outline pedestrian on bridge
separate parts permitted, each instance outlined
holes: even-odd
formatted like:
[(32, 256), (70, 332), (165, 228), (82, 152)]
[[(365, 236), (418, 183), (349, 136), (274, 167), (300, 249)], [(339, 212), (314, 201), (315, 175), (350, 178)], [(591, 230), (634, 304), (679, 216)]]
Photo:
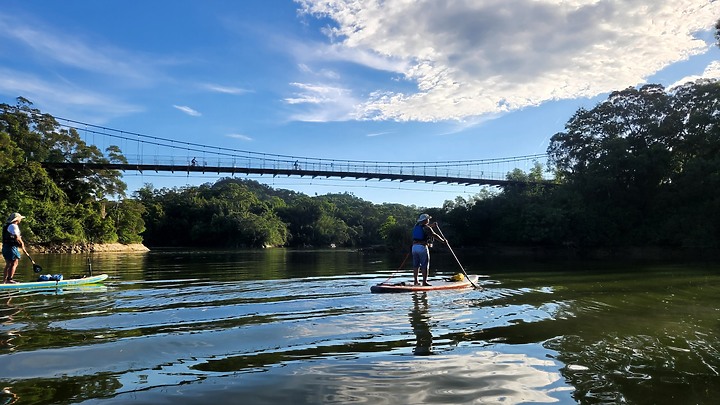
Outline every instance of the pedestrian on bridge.
[(429, 286), (428, 279), (430, 260), (430, 254), (429, 249), (432, 245), (433, 240), (436, 239), (445, 244), (446, 240), (434, 231), (429, 223), (431, 216), (423, 212), (419, 217), (412, 231), (413, 243), (412, 249), (414, 284), (419, 285), (418, 279), (419, 273), (422, 273), (422, 286)]
[(25, 217), (18, 213), (13, 213), (8, 219), (2, 230), (2, 255), (6, 262), (4, 270), (4, 276), (3, 283), (9, 283), (13, 284), (18, 282), (13, 280), (14, 275), (19, 263), (21, 255), (19, 249), (25, 249), (20, 230), (19, 224)]

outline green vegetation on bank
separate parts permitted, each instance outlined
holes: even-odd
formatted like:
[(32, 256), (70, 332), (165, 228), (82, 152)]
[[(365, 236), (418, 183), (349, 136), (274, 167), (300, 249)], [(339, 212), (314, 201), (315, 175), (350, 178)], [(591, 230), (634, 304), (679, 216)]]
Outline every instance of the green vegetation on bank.
[(142, 219), (144, 208), (137, 201), (124, 198), (126, 187), (119, 172), (110, 170), (100, 171), (81, 170), (77, 171), (47, 170), (40, 166), (40, 162), (124, 162), (125, 158), (118, 147), (112, 146), (103, 152), (93, 145), (88, 145), (75, 130), (61, 128), (53, 117), (32, 107), (32, 103), (23, 98), (18, 98), (16, 105), (0, 104), (0, 213), (5, 217), (13, 212), (20, 212), (27, 217), (22, 226), (24, 239), (32, 244), (135, 243), (143, 241), (140, 235), (144, 230)]
[(446, 204), (443, 219), (454, 226), (461, 243), (467, 245), (497, 245), (603, 247), (655, 247), (717, 249), (720, 245), (720, 86), (717, 81), (704, 80), (667, 90), (656, 84), (611, 93), (607, 100), (589, 110), (579, 109), (567, 123), (565, 130), (552, 136), (548, 150), (549, 166), (556, 180), (556, 187), (540, 187), (538, 183), (542, 170), (539, 166), (528, 174), (518, 171), (508, 174), (512, 178), (528, 180), (528, 186), (507, 187), (502, 193), (489, 197)]
[[(427, 211), (437, 219), (454, 246), (620, 247), (624, 246), (720, 249), (720, 84), (716, 81), (704, 80), (667, 90), (656, 84), (614, 92), (591, 110), (579, 109), (566, 124), (565, 130), (552, 136), (545, 167), (539, 163), (527, 173), (515, 169), (507, 178), (525, 182), (502, 190), (483, 189), (474, 198), (446, 201), (443, 207), (429, 208), (391, 204), (373, 204), (347, 193), (313, 196), (269, 187), (253, 181), (227, 178), (200, 186), (157, 190), (149, 184), (127, 199), (120, 173), (113, 171), (88, 172), (44, 170), (39, 161), (123, 162), (121, 149), (112, 146), (103, 152), (83, 141), (75, 130), (63, 130), (51, 116), (37, 112), (27, 100), (19, 99), (17, 105), (0, 104), (0, 212), (21, 212), (29, 218), (23, 224), (27, 239), (34, 243), (143, 242), (149, 246), (253, 247), (270, 246), (338, 246), (361, 247), (381, 245), (400, 249), (408, 245), (409, 230), (420, 212)], [(551, 173), (556, 185), (548, 187), (543, 184), (543, 173)]]

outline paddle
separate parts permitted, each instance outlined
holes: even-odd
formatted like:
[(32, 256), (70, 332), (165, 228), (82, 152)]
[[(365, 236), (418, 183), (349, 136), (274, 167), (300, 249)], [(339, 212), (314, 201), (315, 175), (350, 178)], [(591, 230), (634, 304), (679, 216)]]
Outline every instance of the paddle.
[(22, 249), (23, 251), (28, 257), (31, 261), (33, 265), (33, 271), (36, 273), (38, 273), (42, 272), (42, 267), (39, 265), (35, 263), (35, 262), (24, 247), (23, 245)]
[(457, 256), (451, 247), (449, 242), (447, 238), (445, 236), (437, 223), (435, 223), (435, 225), (439, 232), (441, 237), (444, 239), (447, 246), (450, 251), (454, 257), (460, 268), (465, 276), (471, 284), (475, 289), (481, 289), (483, 288), (479, 286), (474, 283), (473, 282), (470, 278), (462, 265), (459, 260)]

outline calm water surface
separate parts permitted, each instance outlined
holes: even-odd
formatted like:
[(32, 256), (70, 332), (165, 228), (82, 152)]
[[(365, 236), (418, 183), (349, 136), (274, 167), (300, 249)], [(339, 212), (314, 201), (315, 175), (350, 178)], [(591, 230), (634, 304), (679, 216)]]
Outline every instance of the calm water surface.
[[(263, 251), (221, 252), (160, 251), (143, 254), (93, 255), (93, 272), (111, 275), (103, 285), (44, 291), (0, 292), (0, 389), (0, 403), (171, 404), (487, 404), (544, 403), (715, 404), (720, 396), (720, 265), (612, 264), (593, 262), (493, 262), (458, 252), (469, 273), (485, 275), (481, 280), (484, 289), (453, 292), (370, 294), (370, 286), (391, 277), (393, 281), (408, 280), (408, 270), (397, 271), (404, 255), (366, 254), (342, 250), (304, 251), (274, 249)], [(87, 256), (38, 255), (35, 259), (48, 272), (70, 276), (83, 274)], [(439, 251), (432, 259), (437, 277), (452, 275), (460, 270), (452, 257)], [(24, 260), (18, 279), (30, 279), (30, 266)]]

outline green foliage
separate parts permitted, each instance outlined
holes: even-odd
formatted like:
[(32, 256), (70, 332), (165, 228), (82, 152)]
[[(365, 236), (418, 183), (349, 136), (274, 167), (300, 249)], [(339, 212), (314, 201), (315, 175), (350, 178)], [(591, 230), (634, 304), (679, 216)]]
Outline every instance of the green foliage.
[(91, 241), (99, 243), (117, 241), (121, 234), (124, 241), (139, 241), (142, 227), (131, 221), (119, 222), (105, 215), (106, 197), (123, 197), (126, 187), (118, 171), (51, 170), (43, 169), (41, 162), (92, 162), (125, 161), (119, 148), (112, 146), (107, 149), (108, 159), (94, 146), (86, 144), (74, 129), (62, 128), (53, 117), (32, 107), (32, 103), (23, 98), (18, 98), (15, 106), (0, 103), (0, 213), (20, 212), (28, 218), (23, 224), (23, 232), (26, 240), (31, 243), (58, 244), (73, 244)]
[(716, 81), (700, 81), (684, 85), (670, 92), (656, 84), (616, 92), (592, 110), (581, 110), (566, 124), (566, 131), (554, 135), (549, 148), (550, 159), (564, 185), (557, 193), (561, 201), (571, 202), (572, 206), (565, 205), (570, 223), (574, 224), (566, 236), (574, 243), (605, 246), (628, 245), (718, 246), (718, 223), (713, 209), (718, 198), (718, 190), (713, 182), (720, 170), (716, 156), (720, 150), (720, 87)]
[(389, 215), (384, 223), (380, 227), (379, 232), (381, 237), (385, 244), (385, 246), (392, 250), (402, 250), (403, 246), (408, 246), (411, 242), (411, 238), (409, 230), (412, 227), (408, 224), (399, 224), (394, 215)]
[[(19, 99), (17, 106), (0, 105), (0, 210), (5, 213), (19, 211), (28, 217), (23, 231), (35, 241), (73, 243), (86, 241), (131, 243), (143, 241), (151, 246), (250, 247), (273, 246), (360, 246), (383, 245), (391, 249), (407, 249), (410, 245), (410, 231), (421, 211), (431, 214), (455, 246), (503, 245), (604, 247), (623, 246), (654, 246), (720, 248), (720, 86), (717, 81), (703, 80), (668, 90), (656, 84), (616, 91), (592, 109), (579, 109), (568, 121), (564, 130), (550, 138), (548, 168), (537, 162), (528, 173), (515, 169), (506, 176), (512, 182), (501, 191), (482, 190), (471, 199), (458, 197), (439, 208), (424, 209), (396, 204), (372, 204), (346, 192), (313, 197), (287, 190), (277, 190), (253, 181), (226, 178), (203, 186), (156, 190), (150, 184), (135, 193), (134, 199), (111, 201), (110, 197), (123, 197), (125, 186), (116, 172), (46, 171), (38, 162), (49, 161), (124, 162), (124, 158), (117, 146), (106, 149), (107, 157), (93, 146), (84, 144), (75, 130), (60, 128), (52, 117), (35, 110), (27, 100)], [(552, 187), (542, 180), (545, 169), (556, 176)]]
[[(411, 227), (417, 214), (417, 208), (393, 204), (373, 204), (347, 193), (326, 195), (314, 197), (286, 190), (276, 190), (250, 180), (222, 179), (214, 184), (192, 187), (157, 190), (148, 184), (136, 193), (135, 197), (145, 208), (143, 219), (147, 228), (143, 234), (145, 243), (151, 246), (212, 246), (219, 247), (302, 246), (325, 247), (332, 245), (341, 246), (365, 246), (381, 244), (395, 245)], [(390, 215), (400, 219), (393, 226), (381, 228)]]
[(274, 211), (273, 206), (282, 206), (275, 197), (267, 196), (268, 202), (262, 201), (241, 181), (222, 180), (212, 185), (207, 184), (199, 187), (193, 187), (156, 190), (148, 185), (136, 193), (137, 200), (146, 208), (143, 216), (146, 227), (144, 239), (149, 246), (196, 246), (219, 247), (260, 247), (268, 245), (285, 245), (288, 237), (287, 228)]
[(496, 195), (480, 195), (470, 201), (460, 198), (445, 203), (439, 217), (444, 221), (456, 244), (473, 245), (501, 244), (506, 245), (602, 247), (629, 246), (651, 246), (720, 248), (720, 86), (717, 81), (702, 80), (667, 91), (662, 86), (650, 85), (615, 92), (593, 109), (580, 109), (569, 120), (564, 131), (554, 135), (548, 147), (550, 171), (555, 174), (556, 184), (550, 188), (539, 184), (544, 169), (538, 163), (528, 174), (518, 169), (508, 173), (507, 179), (515, 182)]
[(145, 230), (145, 224), (142, 218), (146, 211), (145, 207), (137, 200), (126, 199), (119, 202), (113, 202), (109, 204), (108, 213), (109, 217), (114, 218), (113, 222), (117, 229), (117, 234), (118, 242), (125, 244), (143, 243), (143, 239), (141, 235)]

